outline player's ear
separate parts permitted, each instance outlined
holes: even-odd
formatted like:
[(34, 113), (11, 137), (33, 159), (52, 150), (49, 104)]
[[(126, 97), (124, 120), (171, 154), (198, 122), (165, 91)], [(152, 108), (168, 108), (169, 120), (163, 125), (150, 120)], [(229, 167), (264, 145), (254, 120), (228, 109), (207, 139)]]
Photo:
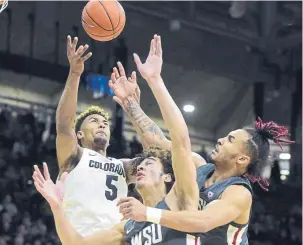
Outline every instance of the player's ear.
[(77, 135), (77, 139), (80, 140), (84, 138), (84, 136), (83, 131), (78, 131), (76, 135)]
[(237, 159), (237, 163), (240, 165), (244, 165), (242, 166), (246, 165), (245, 166), (249, 164), (251, 159), (250, 158), (249, 156), (243, 155), (241, 157), (240, 155)]
[(165, 176), (164, 180), (167, 184), (168, 183), (172, 182), (172, 175), (170, 174), (165, 174)]

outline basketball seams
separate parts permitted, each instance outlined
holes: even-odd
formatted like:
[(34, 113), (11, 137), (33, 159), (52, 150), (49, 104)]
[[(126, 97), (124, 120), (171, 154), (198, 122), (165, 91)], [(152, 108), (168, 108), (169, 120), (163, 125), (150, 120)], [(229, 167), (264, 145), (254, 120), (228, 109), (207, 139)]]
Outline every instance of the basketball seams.
[[(97, 1), (102, 5), (102, 6), (105, 11), (107, 16), (109, 19), (112, 26), (113, 35), (114, 37), (115, 31), (114, 33), (114, 28), (112, 20), (109, 14), (108, 13), (106, 8), (100, 0)], [(119, 19), (120, 17), (120, 12), (119, 14)]]
[[(91, 35), (97, 37), (107, 37), (114, 36), (112, 34), (108, 35), (100, 35), (94, 34), (89, 32), (87, 28), (83, 25), (83, 29), (84, 27), (85, 31), (89, 33), (89, 35)], [(119, 32), (124, 28), (124, 24), (120, 29), (115, 32), (115, 34), (117, 33), (121, 33)], [(87, 24), (85, 22), (82, 23)]]
[[(97, 26), (106, 31), (113, 31), (111, 30), (106, 29), (100, 25), (91, 17), (86, 8), (86, 6), (84, 9), (87, 15)], [(106, 9), (104, 9), (107, 15), (108, 15), (106, 11)], [(111, 23), (111, 20), (110, 21)], [(111, 24), (112, 26), (112, 23)]]
[(121, 13), (119, 5), (117, 1), (115, 1), (115, 3), (118, 8), (119, 17), (117, 26), (112, 29), (114, 29), (118, 28), (118, 27), (120, 23), (120, 15)]

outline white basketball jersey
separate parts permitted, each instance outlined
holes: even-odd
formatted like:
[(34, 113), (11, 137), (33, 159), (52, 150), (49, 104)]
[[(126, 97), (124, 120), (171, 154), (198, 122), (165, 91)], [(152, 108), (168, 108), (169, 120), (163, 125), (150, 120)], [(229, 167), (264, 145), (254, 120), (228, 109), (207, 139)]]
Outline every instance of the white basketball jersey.
[(79, 163), (69, 174), (66, 180), (63, 201), (63, 207), (66, 215), (75, 228), (81, 235), (85, 236), (104, 229), (108, 229), (120, 222), (122, 217), (119, 213), (119, 209), (116, 205), (119, 198), (127, 196), (127, 190), (126, 175), (124, 170), (123, 163), (119, 160), (105, 157), (95, 151), (84, 148), (83, 154)]

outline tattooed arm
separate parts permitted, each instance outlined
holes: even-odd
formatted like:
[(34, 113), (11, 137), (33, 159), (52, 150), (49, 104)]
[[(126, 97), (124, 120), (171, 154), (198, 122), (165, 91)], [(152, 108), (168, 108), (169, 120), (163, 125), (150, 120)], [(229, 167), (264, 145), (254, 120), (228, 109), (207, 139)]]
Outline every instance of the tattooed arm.
[(126, 113), (136, 130), (136, 131), (140, 138), (144, 147), (147, 148), (153, 146), (157, 146), (166, 149), (171, 149), (171, 142), (167, 139), (162, 131), (157, 124), (150, 119), (144, 112), (138, 103), (138, 102), (132, 99), (127, 99), (123, 101)]
[(153, 146), (157, 146), (166, 149), (171, 149), (171, 143), (165, 136), (161, 129), (146, 115), (142, 109), (139, 104), (140, 96), (140, 90), (136, 81), (136, 74), (134, 71), (129, 79), (127, 79), (125, 73), (124, 68), (120, 62), (118, 62), (119, 72), (117, 68), (114, 68), (109, 85), (113, 90), (115, 94), (114, 99), (117, 103), (121, 105), (135, 129), (137, 133), (140, 138), (142, 144), (145, 149)]

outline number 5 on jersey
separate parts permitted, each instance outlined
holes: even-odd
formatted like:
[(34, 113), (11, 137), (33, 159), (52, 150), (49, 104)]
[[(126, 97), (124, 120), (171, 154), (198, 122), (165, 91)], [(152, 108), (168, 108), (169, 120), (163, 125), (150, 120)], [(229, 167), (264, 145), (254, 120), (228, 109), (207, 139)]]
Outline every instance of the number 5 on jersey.
[(106, 178), (106, 185), (109, 190), (107, 190), (105, 191), (105, 195), (107, 199), (108, 200), (112, 201), (116, 199), (117, 197), (117, 192), (118, 190), (116, 186), (115, 187), (115, 182), (118, 181), (118, 176), (111, 175), (107, 175)]

